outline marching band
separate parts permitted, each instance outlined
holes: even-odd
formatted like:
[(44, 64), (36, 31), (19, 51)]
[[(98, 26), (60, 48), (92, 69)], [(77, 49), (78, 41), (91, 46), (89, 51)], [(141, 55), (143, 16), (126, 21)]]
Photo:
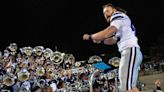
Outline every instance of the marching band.
[[(32, 89), (39, 87), (42, 91), (43, 92), (48, 92), (48, 90), (52, 89), (52, 91), (50, 92), (89, 92), (89, 78), (91, 75), (95, 70), (95, 69), (96, 68), (92, 67), (92, 64), (103, 60), (101, 57), (96, 55), (92, 56), (87, 60), (80, 61), (76, 61), (74, 55), (69, 53), (63, 53), (59, 51), (53, 51), (53, 50), (49, 48), (45, 48), (42, 46), (37, 46), (33, 48), (31, 47), (26, 47), (18, 48), (16, 43), (12, 43), (3, 51), (5, 52), (0, 51), (0, 88), (1, 92), (32, 92)], [(114, 77), (116, 77), (112, 71), (105, 74), (102, 72), (100, 72), (99, 76), (95, 77), (94, 82), (94, 83), (98, 83), (103, 91), (104, 92), (109, 92), (113, 89), (114, 81), (113, 82)], [(112, 59), (110, 59), (111, 64), (118, 66), (119, 64), (119, 59), (120, 58), (116, 57)]]

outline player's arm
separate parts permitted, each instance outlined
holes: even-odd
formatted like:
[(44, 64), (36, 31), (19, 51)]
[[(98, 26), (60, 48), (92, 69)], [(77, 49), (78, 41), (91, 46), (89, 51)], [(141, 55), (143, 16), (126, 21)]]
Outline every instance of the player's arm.
[(101, 31), (91, 35), (92, 40), (101, 41), (102, 41), (109, 38), (110, 37), (115, 33), (117, 32), (117, 28), (114, 26), (110, 26), (105, 29)]
[(115, 34), (120, 28), (122, 24), (122, 21), (120, 20), (116, 20), (115, 18), (115, 20), (111, 22), (110, 26), (109, 26), (103, 30), (99, 32), (95, 33), (91, 35), (85, 34), (83, 36), (83, 40), (93, 40), (95, 42), (100, 42), (111, 37), (111, 35), (112, 37), (114, 33)]
[(91, 37), (93, 40), (102, 41), (112, 36), (113, 36), (113, 34), (117, 32), (120, 28), (121, 27), (124, 20), (124, 17), (120, 15), (115, 16), (117, 15), (114, 16), (112, 17), (110, 22), (110, 26), (109, 26), (105, 29), (101, 31), (91, 35)]
[(117, 43), (117, 39), (114, 35), (113, 37), (108, 38), (103, 41), (105, 45), (112, 45)]

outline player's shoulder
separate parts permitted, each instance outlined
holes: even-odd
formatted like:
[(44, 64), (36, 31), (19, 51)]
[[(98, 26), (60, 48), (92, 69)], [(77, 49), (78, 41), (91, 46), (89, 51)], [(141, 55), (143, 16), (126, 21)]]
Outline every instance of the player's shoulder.
[(112, 16), (121, 15), (125, 14), (119, 11), (117, 11), (113, 13)]
[(118, 12), (113, 13), (111, 17), (111, 21), (123, 19), (127, 18), (127, 15), (123, 13), (118, 11)]

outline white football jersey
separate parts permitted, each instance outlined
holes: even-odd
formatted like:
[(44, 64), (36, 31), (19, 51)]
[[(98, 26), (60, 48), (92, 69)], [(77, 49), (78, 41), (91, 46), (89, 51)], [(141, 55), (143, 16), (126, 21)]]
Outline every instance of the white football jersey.
[(113, 14), (110, 19), (110, 26), (115, 26), (117, 29), (118, 30), (115, 35), (118, 39), (119, 37), (118, 43), (117, 41), (118, 48), (120, 52), (125, 49), (128, 48), (133, 47), (137, 47), (141, 48), (140, 47), (138, 44), (138, 39), (135, 34), (135, 30), (136, 32), (135, 28), (131, 22), (130, 18), (125, 14), (121, 12), (118, 11), (114, 13)]

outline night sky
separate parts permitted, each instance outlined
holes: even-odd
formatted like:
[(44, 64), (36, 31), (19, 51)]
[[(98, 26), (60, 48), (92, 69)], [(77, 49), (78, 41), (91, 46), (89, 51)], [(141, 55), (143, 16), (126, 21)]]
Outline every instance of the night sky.
[(75, 57), (82, 59), (91, 55), (107, 53), (110, 54), (117, 52), (117, 46), (109, 46), (101, 44), (94, 44), (90, 41), (82, 41), (82, 37), (84, 33), (89, 33), (89, 34), (97, 32), (103, 29), (108, 26), (103, 16), (102, 9), (102, 5), (107, 3), (111, 3), (124, 9), (128, 12), (127, 13), (132, 20), (137, 30), (137, 34), (141, 48), (144, 54), (148, 54), (150, 46), (155, 43), (157, 39), (159, 34), (163, 33), (163, 25), (162, 21), (164, 16), (164, 4), (163, 0), (128, 0), (130, 1), (124, 0), (50, 0), (21, 0), (17, 1), (13, 0), (12, 2), (6, 1), (3, 3), (3, 7), (1, 13), (1, 19), (2, 19), (1, 23), (0, 50), (4, 50), (6, 46), (13, 42), (17, 43), (18, 47), (30, 46), (32, 47), (40, 45), (46, 47), (50, 48), (55, 51), (55, 46), (57, 46), (59, 51), (74, 54)]

